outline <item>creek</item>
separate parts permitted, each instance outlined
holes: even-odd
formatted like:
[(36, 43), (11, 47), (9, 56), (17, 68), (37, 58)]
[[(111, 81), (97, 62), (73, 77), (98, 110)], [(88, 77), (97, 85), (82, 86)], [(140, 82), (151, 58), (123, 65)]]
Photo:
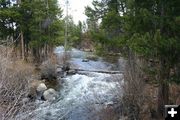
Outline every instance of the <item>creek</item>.
[[(123, 93), (121, 86), (124, 83), (122, 74), (112, 74), (92, 72), (84, 72), (80, 73), (77, 73), (73, 75), (69, 75), (63, 78), (62, 88), (58, 91), (59, 93), (59, 98), (54, 101), (50, 102), (46, 101), (35, 101), (38, 106), (36, 109), (30, 112), (23, 113), (19, 119), (26, 119), (28, 118), (32, 120), (100, 120), (100, 119), (97, 113), (109, 105), (112, 105), (116, 103), (122, 95)], [(84, 62), (82, 60), (88, 56), (94, 54), (92, 53), (85, 52), (75, 49), (71, 49), (73, 50), (69, 51), (71, 58), (69, 62), (71, 66), (75, 67), (79, 69), (90, 70), (112, 70), (117, 67), (118, 64), (106, 62), (100, 57), (95, 61), (91, 60)], [(63, 47), (56, 47), (55, 52), (59, 58), (63, 55), (64, 50)]]

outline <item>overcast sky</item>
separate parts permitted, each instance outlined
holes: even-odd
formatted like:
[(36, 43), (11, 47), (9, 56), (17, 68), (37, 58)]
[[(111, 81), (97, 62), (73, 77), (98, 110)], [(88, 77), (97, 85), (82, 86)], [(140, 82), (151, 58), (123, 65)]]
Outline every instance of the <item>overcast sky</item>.
[[(69, 0), (69, 14), (73, 16), (73, 19), (76, 24), (77, 24), (79, 20), (81, 21), (85, 21), (86, 19), (86, 17), (84, 13), (85, 7), (85, 6), (90, 5), (92, 4), (90, 3), (94, 0)], [(65, 12), (65, 1), (67, 0), (59, 0), (59, 3), (61, 7), (62, 8), (64, 9), (63, 14), (67, 14)]]

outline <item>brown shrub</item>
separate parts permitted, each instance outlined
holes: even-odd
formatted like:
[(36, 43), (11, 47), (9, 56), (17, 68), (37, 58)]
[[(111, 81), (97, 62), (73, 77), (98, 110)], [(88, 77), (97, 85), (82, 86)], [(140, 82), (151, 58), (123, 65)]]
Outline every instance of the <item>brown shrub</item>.
[[(132, 54), (131, 54), (128, 59), (128, 60), (125, 73), (125, 83), (123, 87), (124, 89), (123, 99), (122, 103), (123, 105), (124, 115), (128, 117), (128, 120), (148, 120), (157, 119), (158, 116), (157, 111), (157, 103), (158, 87), (156, 83), (150, 82), (153, 80), (153, 82), (155, 78), (151, 76), (148, 76), (148, 79), (147, 77), (148, 73), (143, 69), (147, 68), (147, 63), (140, 58)], [(147, 79), (151, 81), (147, 82)]]
[(56, 67), (56, 65), (50, 60), (46, 60), (48, 61), (43, 62), (40, 68), (41, 70), (41, 74), (40, 72), (41, 76), (41, 79), (52, 80), (57, 78)]
[(170, 104), (177, 104), (180, 98), (180, 93), (179, 95), (180, 91), (180, 85), (172, 83), (171, 85), (170, 83), (169, 90), (170, 95), (169, 93), (170, 97), (169, 95), (170, 100)]
[(124, 74), (125, 83), (123, 87), (124, 92), (123, 97), (122, 103), (123, 105), (124, 114), (126, 117), (127, 115), (129, 120), (138, 120), (140, 119), (140, 115), (142, 110), (142, 105), (143, 107), (144, 103), (146, 97), (144, 92), (145, 84), (143, 80), (143, 76), (141, 71), (139, 67), (138, 65), (137, 67), (135, 56), (130, 56), (129, 60), (126, 67), (125, 76)]
[(70, 59), (71, 57), (71, 53), (68, 51), (62, 54), (63, 53), (59, 54), (58, 55), (57, 53), (56, 58), (58, 62), (55, 62), (59, 65), (62, 66), (67, 63)]
[(3, 120), (8, 119), (13, 119), (14, 116), (21, 110), (23, 106), (22, 101), (27, 95), (29, 89), (28, 88), (29, 78), (31, 77), (33, 69), (31, 66), (26, 64), (21, 61), (11, 61), (11, 59), (9, 55), (10, 51), (8, 54), (1, 51), (0, 56), (0, 108), (4, 110), (0, 111), (4, 113), (0, 113), (2, 118), (0, 118), (1, 119)]

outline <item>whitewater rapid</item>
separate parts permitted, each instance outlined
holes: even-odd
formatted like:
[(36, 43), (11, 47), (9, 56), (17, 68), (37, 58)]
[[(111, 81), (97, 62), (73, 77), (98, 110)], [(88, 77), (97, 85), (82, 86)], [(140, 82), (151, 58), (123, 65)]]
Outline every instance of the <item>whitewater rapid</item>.
[[(119, 99), (122, 94), (121, 86), (123, 83), (123, 75), (121, 74), (114, 75), (102, 73), (90, 72), (88, 73), (86, 72), (83, 74), (78, 73), (74, 75), (66, 76), (63, 80), (62, 88), (59, 91), (59, 98), (52, 102), (44, 101), (35, 101), (38, 106), (35, 110), (30, 112), (26, 112), (20, 115), (19, 119), (23, 120), (27, 119), (36, 120), (98, 120), (97, 112), (108, 105), (110, 102), (111, 104), (115, 101)], [(82, 69), (93, 70), (110, 70), (112, 65), (112, 64), (106, 62), (100, 61), (102, 60), (94, 61), (82, 62), (82, 59), (84, 59), (87, 53), (80, 51), (76, 49), (72, 49), (71, 54), (70, 64), (77, 67)], [(60, 57), (63, 53), (63, 47), (58, 47), (55, 49), (55, 53)]]

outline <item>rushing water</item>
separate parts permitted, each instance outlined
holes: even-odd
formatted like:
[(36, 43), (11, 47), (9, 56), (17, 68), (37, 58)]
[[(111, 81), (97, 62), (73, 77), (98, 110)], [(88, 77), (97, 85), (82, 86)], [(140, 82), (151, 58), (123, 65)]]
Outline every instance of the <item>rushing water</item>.
[[(121, 74), (115, 75), (100, 73), (92, 72), (88, 72), (90, 73), (85, 72), (84, 74), (77, 74), (65, 77), (63, 80), (63, 87), (59, 92), (59, 98), (56, 100), (52, 102), (44, 101), (37, 101), (38, 107), (32, 112), (28, 112), (21, 115), (19, 119), (23, 119), (42, 120), (62, 120), (60, 119), (67, 120), (99, 120), (99, 119), (96, 113), (106, 106), (107, 104), (112, 103), (122, 94), (121, 87), (120, 87), (123, 82), (123, 75)], [(74, 66), (81, 69), (90, 70), (109, 70), (111, 69), (113, 65), (109, 63), (100, 60), (96, 61), (95, 61), (82, 62), (83, 57), (84, 59), (88, 53), (83, 52), (76, 49), (72, 49), (70, 63)], [(63, 53), (63, 47), (59, 47), (55, 49), (55, 53), (60, 57)]]

